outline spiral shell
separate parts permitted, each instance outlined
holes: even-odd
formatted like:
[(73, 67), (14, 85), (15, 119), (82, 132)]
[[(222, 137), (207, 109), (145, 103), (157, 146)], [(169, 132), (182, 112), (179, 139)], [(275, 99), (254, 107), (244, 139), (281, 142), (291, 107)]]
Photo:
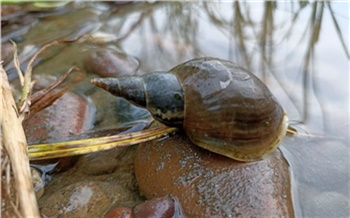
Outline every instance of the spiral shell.
[(256, 76), (228, 61), (214, 58), (199, 58), (184, 63), (177, 66), (169, 71), (177, 75), (183, 89), (185, 98), (184, 119), (183, 126), (190, 139), (197, 145), (204, 148), (240, 161), (249, 161), (258, 160), (273, 152), (276, 147), (280, 144), (286, 134), (287, 126), (287, 117), (283, 109), (269, 90)]
[(185, 131), (192, 142), (203, 148), (239, 161), (255, 161), (263, 158), (274, 151), (277, 146), (281, 143), (286, 133), (289, 119), (281, 106), (269, 90), (256, 76), (231, 62), (222, 59), (206, 57), (193, 59), (179, 65), (166, 72), (155, 72), (139, 77), (134, 77), (95, 79), (93, 83), (118, 96), (124, 97), (137, 105), (146, 107), (156, 119), (168, 125), (182, 125)]

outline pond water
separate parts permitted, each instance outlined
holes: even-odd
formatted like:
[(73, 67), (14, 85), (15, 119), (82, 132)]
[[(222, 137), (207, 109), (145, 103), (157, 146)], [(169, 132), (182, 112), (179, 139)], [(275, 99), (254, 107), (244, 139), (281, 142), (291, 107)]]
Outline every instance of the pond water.
[[(22, 57), (28, 57), (44, 44), (57, 39), (72, 39), (84, 34), (92, 34), (102, 42), (92, 49), (107, 47), (114, 51), (125, 54), (139, 65), (139, 72), (145, 72), (168, 69), (184, 61), (195, 57), (210, 56), (231, 60), (248, 69), (259, 77), (273, 92), (285, 109), (289, 117), (291, 127), (299, 132), (287, 138), (280, 148), (289, 163), (292, 176), (294, 209), (297, 217), (324, 216), (328, 214), (333, 217), (349, 216), (348, 211), (350, 190), (349, 165), (349, 82), (349, 4), (344, 2), (230, 2), (216, 3), (202, 2), (198, 3), (188, 2), (144, 2), (124, 4), (111, 3), (83, 2), (69, 4), (55, 10), (37, 12), (30, 27), (28, 23), (18, 24), (24, 31), (6, 31), (2, 33), (2, 42), (6, 44), (9, 37), (18, 42)], [(90, 45), (72, 45), (69, 52), (62, 55), (55, 51), (44, 59), (35, 69), (35, 74), (42, 75), (62, 73), (74, 64), (82, 65), (81, 59), (91, 47)], [(133, 114), (124, 119), (119, 119), (120, 125), (148, 118), (148, 113), (126, 105), (127, 110), (123, 116)], [(87, 94), (86, 87), (82, 85), (75, 89), (75, 92)], [(12, 78), (16, 77), (9, 63), (6, 68)], [(99, 128), (110, 127), (109, 123)]]

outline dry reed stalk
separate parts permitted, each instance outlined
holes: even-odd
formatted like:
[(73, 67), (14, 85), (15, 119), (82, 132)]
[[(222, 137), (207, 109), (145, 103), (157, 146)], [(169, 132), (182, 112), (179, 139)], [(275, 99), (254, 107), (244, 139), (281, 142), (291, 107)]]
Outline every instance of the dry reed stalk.
[(1, 64), (0, 68), (1, 74), (1, 109), (1, 136), (2, 138), (1, 143), (2, 149), (6, 149), (12, 166), (15, 182), (15, 188), (18, 194), (20, 212), (23, 217), (40, 217), (37, 203), (32, 183), (29, 164), (29, 160), (27, 154), (27, 143), (23, 128), (19, 116), (15, 102), (13, 98), (7, 76)]

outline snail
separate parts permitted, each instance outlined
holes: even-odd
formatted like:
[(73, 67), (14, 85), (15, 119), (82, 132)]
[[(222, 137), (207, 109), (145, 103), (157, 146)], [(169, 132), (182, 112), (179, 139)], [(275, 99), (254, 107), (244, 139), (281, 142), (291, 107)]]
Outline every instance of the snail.
[(288, 125), (288, 119), (284, 110), (263, 82), (251, 73), (229, 61), (210, 57), (203, 57), (190, 60), (176, 66), (168, 71), (151, 72), (139, 77), (99, 78), (91, 79), (93, 84), (106, 90), (114, 95), (122, 97), (139, 106), (147, 108), (155, 119), (169, 126), (182, 126), (190, 140), (196, 145), (211, 151), (239, 161), (247, 162), (260, 160), (272, 153), (285, 137)]

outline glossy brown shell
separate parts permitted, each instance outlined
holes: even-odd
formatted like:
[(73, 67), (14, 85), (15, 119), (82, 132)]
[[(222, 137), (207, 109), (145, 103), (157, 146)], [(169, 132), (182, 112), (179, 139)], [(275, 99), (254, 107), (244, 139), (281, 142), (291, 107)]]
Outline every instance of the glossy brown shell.
[(214, 58), (197, 58), (179, 65), (169, 71), (176, 74), (179, 80), (182, 84), (185, 98), (184, 121), (183, 125), (187, 134), (194, 143), (201, 147), (237, 160), (246, 161), (260, 160), (272, 152), (280, 144), (286, 133), (287, 127), (287, 117), (283, 109), (266, 86), (254, 75), (228, 61)]

